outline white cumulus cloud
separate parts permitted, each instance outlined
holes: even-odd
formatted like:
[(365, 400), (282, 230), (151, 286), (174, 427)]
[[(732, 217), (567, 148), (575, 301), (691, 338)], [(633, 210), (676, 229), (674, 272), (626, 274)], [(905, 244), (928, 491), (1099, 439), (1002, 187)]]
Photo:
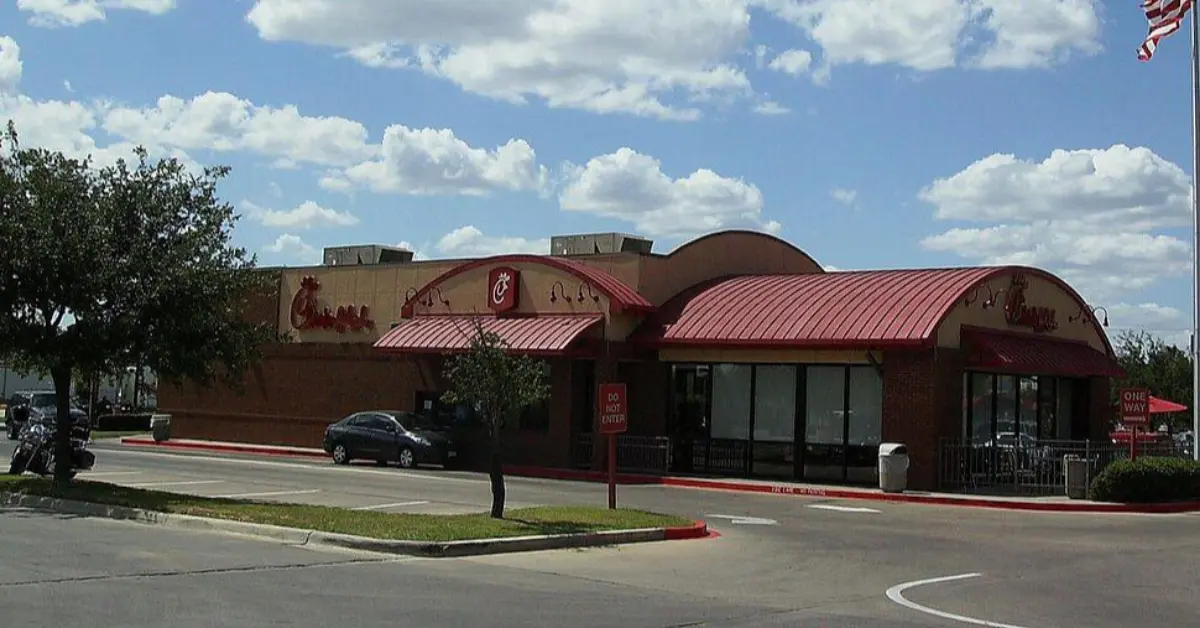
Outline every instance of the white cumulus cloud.
[(349, 213), (323, 207), (312, 201), (306, 201), (291, 209), (285, 210), (269, 209), (243, 199), (241, 205), (253, 219), (259, 220), (264, 226), (287, 229), (311, 229), (321, 227), (341, 227), (358, 225), (360, 221), (357, 217)]
[(160, 16), (176, 8), (178, 0), (16, 0), (16, 5), (19, 10), (30, 13), (30, 24), (42, 27), (76, 27), (91, 22), (105, 20), (109, 11), (136, 11)]
[(518, 237), (488, 236), (473, 225), (466, 225), (448, 233), (441, 238), (436, 245), (439, 252), (448, 255), (470, 257), (517, 253), (548, 254), (550, 249), (549, 239), (531, 239)]
[(307, 243), (298, 236), (291, 234), (281, 234), (275, 241), (264, 246), (263, 250), (272, 254), (284, 262), (289, 262), (301, 265), (312, 265), (320, 262), (320, 251)]
[(973, 261), (990, 264), (1016, 263), (1045, 267), (1059, 273), (1091, 299), (1109, 300), (1141, 290), (1164, 278), (1187, 275), (1191, 266), (1191, 244), (1161, 231), (1190, 224), (1190, 179), (1182, 169), (1146, 148), (1115, 145), (1106, 149), (1057, 150), (1040, 162), (997, 153), (984, 158), (953, 175), (935, 181), (920, 191), (920, 198), (933, 206), (935, 219), (982, 226), (957, 226), (922, 240), (926, 249), (952, 252)]
[(764, 200), (761, 191), (754, 185), (739, 179), (725, 177), (707, 169), (697, 170), (686, 177), (672, 178), (662, 171), (660, 161), (624, 146), (613, 153), (593, 158), (584, 165), (570, 167), (567, 185), (560, 195), (561, 208), (632, 222), (641, 233), (656, 236), (683, 237), (729, 227), (752, 227), (775, 233), (781, 228), (778, 222), (765, 220), (762, 215)]

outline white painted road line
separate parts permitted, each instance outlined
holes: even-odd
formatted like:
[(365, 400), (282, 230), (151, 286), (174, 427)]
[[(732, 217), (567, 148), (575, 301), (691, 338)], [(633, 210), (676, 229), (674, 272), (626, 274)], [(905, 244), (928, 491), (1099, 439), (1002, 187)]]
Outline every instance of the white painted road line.
[(969, 573), (958, 575), (914, 581), (893, 586), (886, 591), (886, 595), (891, 601), (916, 611), (953, 621), (992, 628), (1025, 628), (1025, 627), (978, 619), (942, 611), (914, 603), (908, 600), (903, 596), (903, 592), (912, 588), (928, 585), (969, 579), (979, 577), (982, 573)]
[(880, 510), (862, 507), (853, 507), (832, 505), (815, 504), (806, 506), (809, 508), (827, 510), (840, 512), (861, 513), (881, 513)]
[(711, 518), (728, 519), (733, 524), (756, 525), (778, 525), (777, 521), (773, 519), (761, 518), (747, 516), (716, 514), (708, 514), (704, 517)]
[(205, 485), (222, 483), (226, 483), (221, 480), (200, 480), (196, 481), (175, 481), (161, 482), (139, 483), (126, 484), (125, 486), (133, 488), (143, 488), (173, 486), (182, 486)]
[(101, 477), (123, 476), (134, 475), (140, 475), (144, 473), (140, 471), (123, 471), (119, 472), (84, 472), (79, 475), (84, 478)]
[(311, 490), (297, 490), (283, 491), (265, 492), (247, 493), (231, 494), (210, 496), (214, 498), (225, 499), (232, 499), (279, 496), (293, 495), (310, 494), (321, 492), (319, 489), (313, 489)]
[(373, 510), (379, 510), (400, 507), (413, 506), (427, 504), (430, 502), (426, 501), (410, 501), (408, 502), (404, 502), (384, 504), (377, 505), (356, 507), (351, 509), (352, 510), (366, 511)]
[(357, 473), (386, 476), (394, 478), (403, 478), (407, 477), (425, 480), (479, 484), (490, 484), (490, 479), (477, 479), (400, 471), (359, 468), (351, 466), (318, 466), (314, 464), (301, 464), (270, 460), (263, 460), (195, 455), (178, 452), (174, 453), (163, 453), (132, 449), (105, 449), (95, 449), (98, 457), (113, 454), (117, 456), (144, 457), (177, 460), (181, 458), (225, 464), (233, 466), (259, 466), (296, 469), (319, 473)]

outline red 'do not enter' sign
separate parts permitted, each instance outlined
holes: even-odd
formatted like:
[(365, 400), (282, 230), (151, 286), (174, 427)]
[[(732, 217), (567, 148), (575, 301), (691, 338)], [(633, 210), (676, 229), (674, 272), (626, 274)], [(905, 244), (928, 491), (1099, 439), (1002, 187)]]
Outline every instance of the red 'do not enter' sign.
[(626, 432), (628, 424), (627, 415), (628, 408), (627, 403), (626, 385), (622, 383), (606, 383), (599, 386), (598, 396), (599, 434), (618, 434)]
[(1121, 415), (1123, 422), (1130, 425), (1141, 425), (1149, 422), (1149, 393), (1148, 389), (1132, 388), (1124, 388), (1119, 391), (1119, 399)]

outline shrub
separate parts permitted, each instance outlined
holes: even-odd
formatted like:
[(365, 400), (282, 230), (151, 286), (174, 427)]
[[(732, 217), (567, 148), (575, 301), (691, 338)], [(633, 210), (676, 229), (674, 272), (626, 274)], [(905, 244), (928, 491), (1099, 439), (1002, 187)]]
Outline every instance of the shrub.
[(1141, 457), (1135, 461), (1123, 460), (1112, 463), (1091, 482), (1090, 498), (1097, 501), (1132, 503), (1156, 503), (1177, 501), (1200, 500), (1200, 462), (1179, 458), (1155, 457)]

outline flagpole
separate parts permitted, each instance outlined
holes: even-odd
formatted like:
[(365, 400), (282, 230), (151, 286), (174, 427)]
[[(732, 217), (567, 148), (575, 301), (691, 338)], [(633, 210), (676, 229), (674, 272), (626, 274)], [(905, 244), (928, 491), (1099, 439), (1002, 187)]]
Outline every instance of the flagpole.
[(1194, 234), (1193, 245), (1193, 324), (1191, 345), (1193, 364), (1193, 383), (1192, 412), (1193, 416), (1192, 447), (1194, 460), (1200, 461), (1200, 195), (1197, 191), (1197, 171), (1200, 167), (1200, 114), (1197, 108), (1198, 100), (1197, 91), (1200, 87), (1200, 48), (1197, 43), (1200, 38), (1200, 23), (1197, 19), (1197, 9), (1193, 7), (1191, 18), (1192, 32), (1191, 43), (1192, 55), (1191, 59), (1192, 139), (1192, 205)]

